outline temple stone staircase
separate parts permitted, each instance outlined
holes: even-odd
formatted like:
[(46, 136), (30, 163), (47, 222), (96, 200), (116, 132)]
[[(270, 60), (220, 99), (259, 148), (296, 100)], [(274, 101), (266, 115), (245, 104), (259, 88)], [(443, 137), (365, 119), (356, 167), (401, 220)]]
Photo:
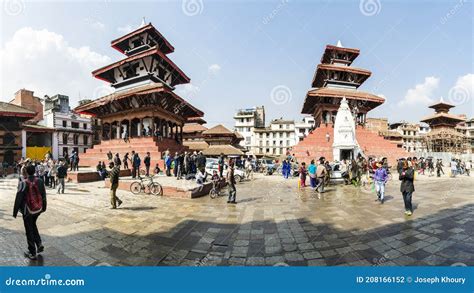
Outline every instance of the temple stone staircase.
[[(122, 161), (124, 154), (128, 152), (130, 155), (133, 150), (138, 153), (142, 161), (142, 168), (144, 168), (143, 162), (146, 152), (150, 152), (151, 158), (151, 164), (152, 168), (158, 163), (161, 169), (163, 166), (162, 154), (168, 149), (172, 155), (176, 152), (187, 151), (187, 147), (177, 144), (175, 140), (169, 139), (156, 140), (154, 137), (141, 137), (139, 138), (131, 138), (129, 142), (125, 142), (121, 139), (107, 140), (102, 141), (100, 144), (94, 145), (91, 149), (87, 149), (85, 153), (80, 155), (79, 165), (85, 167), (95, 167), (99, 161), (104, 161), (108, 162), (107, 154), (110, 150), (114, 156), (118, 152)], [(130, 161), (128, 166), (131, 167)]]
[[(318, 160), (321, 156), (331, 161), (333, 160), (333, 151), (332, 146), (333, 142), (334, 130), (332, 124), (327, 125), (323, 125), (317, 128), (295, 146), (293, 147), (292, 154), (293, 152), (299, 162), (306, 162), (307, 164), (313, 159)], [(377, 133), (368, 130), (360, 126), (356, 127), (356, 138), (360, 148), (365, 155), (379, 158), (382, 157), (387, 157), (390, 165), (392, 166), (396, 164), (396, 159), (409, 156), (409, 153), (403, 149), (399, 148), (393, 143), (385, 139)], [(326, 133), (329, 133), (330, 139), (328, 143), (326, 137)]]

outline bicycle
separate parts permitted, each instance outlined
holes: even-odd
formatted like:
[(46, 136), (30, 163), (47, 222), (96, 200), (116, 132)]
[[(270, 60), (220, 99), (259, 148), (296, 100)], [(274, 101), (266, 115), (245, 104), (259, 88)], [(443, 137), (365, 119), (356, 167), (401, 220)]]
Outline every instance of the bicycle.
[(213, 180), (213, 186), (209, 193), (211, 199), (215, 199), (216, 197), (220, 196), (220, 192), (222, 188), (222, 183), (223, 183), (221, 179), (217, 180)]
[[(133, 182), (130, 186), (130, 190), (134, 195), (138, 194), (142, 192), (159, 196), (163, 196), (163, 190), (162, 186), (158, 182), (154, 182), (152, 176), (146, 178), (139, 176), (138, 177), (139, 181), (137, 181)], [(144, 183), (147, 178), (149, 181), (148, 183)]]

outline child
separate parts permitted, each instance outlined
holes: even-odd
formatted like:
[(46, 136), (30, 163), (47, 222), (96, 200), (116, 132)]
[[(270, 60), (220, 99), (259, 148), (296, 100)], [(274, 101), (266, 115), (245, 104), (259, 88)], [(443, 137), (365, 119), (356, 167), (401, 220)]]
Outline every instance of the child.
[(157, 163), (154, 169), (154, 174), (157, 175), (162, 172), (161, 171), (161, 170), (158, 164), (159, 163)]

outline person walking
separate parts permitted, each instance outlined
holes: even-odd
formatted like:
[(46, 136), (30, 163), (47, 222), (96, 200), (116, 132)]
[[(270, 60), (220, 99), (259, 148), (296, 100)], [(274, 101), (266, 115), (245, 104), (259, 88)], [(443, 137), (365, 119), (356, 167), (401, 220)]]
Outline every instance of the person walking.
[(401, 173), (399, 176), (399, 180), (401, 181), (400, 190), (402, 194), (404, 202), (405, 208), (405, 214), (409, 216), (411, 216), (413, 212), (412, 203), (412, 195), (415, 190), (414, 185), (414, 171), (413, 167), (409, 166), (408, 162), (404, 160), (403, 164), (403, 168)]
[(171, 176), (171, 167), (172, 159), (170, 155), (168, 154), (166, 154), (164, 159), (165, 163), (166, 172), (166, 176)]
[(310, 179), (310, 185), (313, 190), (316, 188), (316, 171), (317, 169), (314, 160), (311, 160), (310, 164), (308, 168), (308, 171)]
[(374, 181), (376, 192), (378, 197), (375, 201), (380, 201), (382, 205), (384, 203), (385, 185), (388, 179), (388, 175), (387, 171), (383, 166), (382, 162), (378, 162), (377, 165), (377, 169), (375, 170), (374, 177)]
[(227, 175), (227, 181), (229, 190), (229, 194), (227, 203), (228, 203), (236, 204), (236, 189), (235, 185), (236, 183), (234, 173), (234, 161), (231, 159), (229, 162), (228, 170)]
[(470, 161), (466, 161), (465, 164), (465, 171), (467, 176), (470, 176), (470, 171), (472, 167), (472, 160), (468, 160)]
[(140, 163), (141, 165), (141, 160), (137, 152), (136, 154), (135, 151), (132, 151), (132, 178), (136, 178), (138, 173), (138, 175), (140, 175), (139, 173)]
[(31, 165), (26, 166), (27, 177), (25, 180), (19, 182), (18, 190), (16, 196), (13, 211), (13, 217), (16, 218), (19, 211), (23, 215), (23, 219), (27, 241), (28, 249), (24, 254), (24, 256), (32, 260), (37, 260), (37, 253), (40, 253), (44, 251), (44, 247), (42, 243), (42, 240), (37, 227), (37, 220), (40, 214), (46, 211), (47, 205), (46, 192), (44, 183), (42, 179), (35, 176), (35, 167)]
[(327, 170), (323, 159), (321, 159), (316, 169), (316, 175), (318, 182), (316, 187), (316, 191), (318, 191), (318, 193), (324, 192), (325, 181), (326, 173), (327, 175)]
[(114, 159), (113, 158), (114, 166), (120, 167), (118, 168), (120, 169), (122, 162), (120, 158), (119, 153), (116, 153)]
[(457, 173), (457, 163), (454, 159), (450, 161), (452, 162), (450, 164), (451, 170), (451, 177), (454, 177), (452, 178), (456, 177)]
[(116, 167), (113, 162), (110, 162), (109, 167), (111, 170), (109, 173), (110, 180), (111, 186), (110, 188), (111, 206), (112, 209), (116, 209), (118, 205), (118, 208), (122, 203), (122, 201), (116, 196), (116, 192), (119, 184), (119, 179), (120, 169), (117, 165)]
[(307, 171), (305, 162), (302, 162), (299, 170), (300, 176), (300, 186), (301, 188), (306, 187), (306, 181)]
[(146, 172), (146, 176), (149, 176), (149, 173), (151, 162), (150, 152), (147, 152), (145, 158), (144, 156), (144, 161)]
[(127, 152), (124, 156), (122, 161), (123, 161), (124, 168), (125, 170), (129, 170), (129, 166), (128, 163), (130, 159), (129, 157), (129, 153)]
[(49, 179), (49, 187), (55, 189), (56, 187), (56, 183), (57, 167), (56, 162), (53, 160), (51, 160), (50, 163), (49, 171), (48, 175)]
[(75, 151), (73, 151), (69, 160), (70, 160), (70, 170), (68, 171), (74, 171), (75, 165), (74, 167), (75, 161), (75, 153), (76, 155)]
[(62, 160), (59, 164), (59, 166), (57, 169), (57, 174), (56, 174), (58, 185), (57, 194), (61, 194), (60, 193), (64, 194), (65, 186), (65, 179), (67, 176), (67, 168)]
[(218, 164), (218, 169), (220, 178), (223, 178), (223, 173), (225, 162), (224, 155), (222, 152), (219, 157)]

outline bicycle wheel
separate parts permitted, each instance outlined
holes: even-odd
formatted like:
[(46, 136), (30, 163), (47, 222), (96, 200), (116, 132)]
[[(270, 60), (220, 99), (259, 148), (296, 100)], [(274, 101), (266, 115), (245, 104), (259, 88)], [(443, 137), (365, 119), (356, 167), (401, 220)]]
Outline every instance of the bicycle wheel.
[(211, 199), (215, 199), (218, 195), (218, 194), (217, 190), (213, 188), (212, 190), (211, 188), (210, 194), (209, 192)]
[(157, 196), (161, 196), (163, 195), (163, 191), (162, 187), (159, 183), (155, 182), (154, 182), (149, 185), (149, 190), (151, 193), (152, 194)]
[(130, 191), (134, 194), (138, 194), (142, 191), (142, 187), (140, 183), (141, 182), (133, 182), (130, 186)]

